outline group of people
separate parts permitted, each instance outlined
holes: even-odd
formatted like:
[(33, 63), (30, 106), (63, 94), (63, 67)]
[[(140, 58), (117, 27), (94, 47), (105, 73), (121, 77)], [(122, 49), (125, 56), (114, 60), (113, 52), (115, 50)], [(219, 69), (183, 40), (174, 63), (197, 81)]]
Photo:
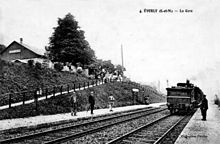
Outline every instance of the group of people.
[(105, 69), (103, 69), (95, 71), (95, 79), (100, 79), (106, 83), (110, 81), (122, 81), (123, 73), (120, 73), (120, 72), (116, 70), (113, 72), (109, 72), (109, 71)]
[[(71, 107), (71, 114), (72, 116), (76, 116), (77, 110), (77, 96), (75, 92), (74, 91), (71, 95), (70, 99)], [(94, 114), (93, 110), (94, 112), (95, 102), (94, 91), (91, 91), (88, 97), (88, 101), (89, 105), (87, 108), (87, 111), (91, 110), (91, 114), (93, 115)], [(108, 97), (109, 101), (109, 110), (112, 111), (113, 111), (112, 109), (114, 104), (115, 98), (114, 99), (113, 95), (111, 95)]]
[[(206, 117), (208, 108), (208, 100), (206, 99), (206, 95), (204, 95), (203, 99), (199, 105), (201, 110), (202, 118), (203, 121), (206, 121)], [(71, 106), (71, 114), (72, 116), (76, 116), (77, 110), (77, 97), (75, 92), (73, 92), (70, 98)], [(90, 108), (91, 111), (92, 116), (94, 114), (93, 110), (94, 111), (95, 102), (94, 91), (91, 91), (89, 97), (88, 96), (89, 107), (87, 108), (87, 112)], [(114, 103), (115, 99), (112, 94), (108, 97), (109, 103), (109, 110), (112, 111), (114, 110), (112, 110)]]

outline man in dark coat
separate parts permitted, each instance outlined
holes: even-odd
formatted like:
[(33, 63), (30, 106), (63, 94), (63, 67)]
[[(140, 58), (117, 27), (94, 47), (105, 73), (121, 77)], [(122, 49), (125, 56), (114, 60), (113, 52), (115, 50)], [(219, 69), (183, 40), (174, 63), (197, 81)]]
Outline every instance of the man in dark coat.
[(203, 119), (202, 120), (206, 121), (206, 116), (208, 108), (208, 100), (206, 99), (206, 95), (204, 95), (204, 97), (201, 103), (200, 107)]
[(95, 92), (91, 91), (89, 97), (90, 108), (91, 110), (91, 114), (93, 114), (94, 107), (95, 103), (94, 93)]

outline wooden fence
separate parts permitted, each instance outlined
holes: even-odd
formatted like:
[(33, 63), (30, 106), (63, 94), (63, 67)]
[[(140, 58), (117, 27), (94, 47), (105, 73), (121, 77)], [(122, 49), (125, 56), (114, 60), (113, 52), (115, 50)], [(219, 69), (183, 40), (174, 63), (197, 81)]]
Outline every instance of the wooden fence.
[[(102, 80), (89, 80), (91, 81), (78, 82), (74, 82), (62, 85), (57, 85), (50, 87), (39, 87), (33, 90), (30, 90), (18, 92), (13, 92), (0, 95), (0, 107), (6, 105), (10, 108), (12, 107), (12, 104), (17, 103), (21, 103), (24, 105), (25, 105), (27, 101), (34, 100), (35, 103), (37, 104), (39, 98), (44, 97), (46, 98), (44, 99), (48, 99), (48, 97), (50, 97), (58, 95), (62, 95), (64, 92), (67, 93), (74, 91), (79, 90), (83, 90), (91, 86), (96, 86), (105, 82)], [(112, 80), (107, 81), (110, 82), (112, 82)]]
[[(83, 90), (92, 86), (96, 86), (105, 82), (102, 80), (89, 80), (91, 81), (78, 82), (74, 82), (62, 85), (58, 85), (50, 87), (45, 87), (37, 88), (33, 90), (29, 90), (20, 92), (8, 93), (1, 95), (0, 96), (0, 107), (6, 105), (8, 105), (8, 108), (11, 108), (13, 103), (21, 103), (18, 105), (24, 105), (27, 103), (33, 103), (34, 101), (36, 110), (38, 110), (38, 102), (40, 98), (49, 99), (47, 98), (53, 97), (57, 95), (61, 95), (64, 93), (69, 93), (73, 91), (79, 90)], [(133, 85), (140, 90), (142, 90), (139, 92), (143, 93), (145, 88), (141, 85), (137, 83), (129, 81), (125, 82)], [(152, 89), (147, 89), (148, 92), (153, 93), (151, 92), (155, 93), (157, 92), (150, 90)], [(134, 101), (137, 101), (135, 97), (133, 97)], [(112, 82), (115, 80), (111, 80), (107, 82)]]

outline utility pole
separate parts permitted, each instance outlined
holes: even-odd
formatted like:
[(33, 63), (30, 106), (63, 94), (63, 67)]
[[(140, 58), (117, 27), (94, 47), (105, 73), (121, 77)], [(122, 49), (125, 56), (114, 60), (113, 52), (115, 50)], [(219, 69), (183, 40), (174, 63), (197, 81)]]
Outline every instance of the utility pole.
[(123, 54), (123, 48), (121, 44), (121, 53), (122, 65), (123, 69), (124, 67)]
[(124, 79), (124, 66), (123, 53), (123, 48), (121, 43), (121, 53), (122, 65), (122, 82)]

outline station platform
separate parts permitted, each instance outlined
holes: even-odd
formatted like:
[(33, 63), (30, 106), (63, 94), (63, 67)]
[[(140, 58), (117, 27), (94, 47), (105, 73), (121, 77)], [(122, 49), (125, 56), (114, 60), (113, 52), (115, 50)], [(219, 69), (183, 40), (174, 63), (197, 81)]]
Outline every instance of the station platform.
[(97, 109), (93, 111), (94, 113), (95, 114), (91, 115), (90, 111), (85, 111), (79, 112), (78, 111), (76, 116), (71, 116), (71, 113), (67, 113), (51, 115), (41, 115), (32, 117), (24, 118), (8, 119), (4, 120), (0, 120), (0, 132), (4, 132), (9, 131), (14, 129), (33, 128), (40, 127), (48, 125), (56, 124), (65, 122), (69, 121), (78, 120), (85, 118), (91, 118), (98, 117), (104, 115), (108, 115), (125, 111), (127, 111), (144, 108), (151, 107), (159, 107), (160, 105), (164, 105), (167, 103), (153, 103), (155, 104), (143, 105), (136, 105), (121, 107), (117, 107), (113, 108), (113, 112), (109, 112), (111, 111), (108, 109)]
[(207, 121), (203, 121), (201, 120), (202, 118), (200, 109), (198, 109), (184, 129), (179, 136), (176, 141), (175, 144), (220, 144), (220, 109), (216, 104), (215, 106), (214, 101), (210, 101), (209, 104), (209, 108), (207, 112)]

